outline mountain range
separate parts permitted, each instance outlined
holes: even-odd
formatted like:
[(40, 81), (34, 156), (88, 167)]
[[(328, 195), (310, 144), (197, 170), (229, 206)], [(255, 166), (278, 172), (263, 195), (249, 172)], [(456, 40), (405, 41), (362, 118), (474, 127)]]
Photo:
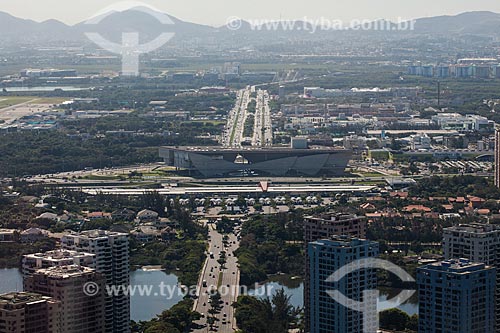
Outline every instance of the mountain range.
[[(37, 22), (27, 19), (18, 18), (4, 12), (0, 12), (0, 41), (35, 41), (44, 42), (69, 40), (73, 41), (85, 38), (83, 33), (96, 31), (108, 38), (120, 38), (122, 32), (131, 31), (138, 31), (143, 39), (151, 39), (166, 31), (175, 32), (177, 36), (203, 37), (208, 36), (221, 36), (229, 33), (233, 36), (239, 34), (252, 34), (264, 33), (260, 31), (252, 31), (249, 23), (243, 21), (239, 30), (231, 31), (225, 26), (219, 28), (182, 21), (174, 17), (167, 15), (174, 24), (167, 27), (141, 10), (131, 9), (126, 11), (109, 13), (97, 26), (88, 25), (84, 22), (71, 26), (56, 20), (49, 20), (42, 22)], [(468, 12), (453, 16), (441, 16), (416, 19), (415, 28), (411, 33), (416, 34), (457, 35), (466, 34), (490, 36), (500, 36), (500, 14), (491, 12), (481, 11), (483, 12)], [(286, 32), (300, 34), (300, 30)]]

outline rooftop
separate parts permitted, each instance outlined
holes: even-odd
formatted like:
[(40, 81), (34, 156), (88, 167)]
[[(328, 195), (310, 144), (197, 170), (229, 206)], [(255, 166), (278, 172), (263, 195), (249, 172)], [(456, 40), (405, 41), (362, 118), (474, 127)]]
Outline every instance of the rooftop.
[(321, 240), (314, 242), (308, 244), (315, 245), (333, 245), (337, 247), (347, 248), (351, 247), (355, 247), (360, 245), (369, 244), (374, 246), (379, 244), (376, 242), (349, 236), (343, 235), (335, 235), (328, 239)]
[(237, 152), (248, 151), (261, 152), (270, 151), (274, 152), (285, 151), (294, 151), (292, 152), (301, 151), (346, 151), (346, 150), (325, 146), (311, 146), (306, 149), (295, 149), (288, 146), (259, 147), (250, 147), (252, 146), (236, 148), (219, 146), (165, 146), (161, 149), (170, 149), (180, 151), (203, 152)]
[(491, 267), (487, 266), (483, 263), (478, 263), (472, 262), (467, 259), (451, 259), (453, 260), (448, 260), (440, 262), (433, 263), (426, 266), (422, 267), (422, 269), (442, 271), (450, 273), (460, 274), (464, 274), (476, 271), (487, 269), (491, 269)]
[(326, 221), (324, 222), (333, 221), (343, 221), (358, 220), (364, 218), (353, 214), (346, 214), (335, 212), (326, 212), (328, 213), (323, 213), (319, 215), (305, 216), (304, 218), (309, 220), (320, 221)]
[(65, 266), (57, 266), (44, 269), (40, 269), (36, 271), (36, 274), (42, 274), (52, 278), (64, 279), (72, 277), (80, 276), (85, 274), (94, 273), (95, 270), (87, 267), (75, 265), (69, 265)]
[(473, 223), (469, 224), (462, 224), (458, 226), (449, 227), (444, 229), (444, 232), (452, 232), (473, 233), (477, 234), (490, 233), (496, 233), (500, 232), (500, 227), (495, 225), (487, 224), (476, 223)]
[(96, 255), (87, 253), (75, 251), (65, 250), (59, 249), (57, 250), (49, 251), (42, 253), (38, 253), (25, 255), (26, 258), (31, 258), (38, 259), (38, 258), (47, 260), (51, 260), (55, 261), (63, 259), (69, 259), (79, 257), (86, 257), (90, 256), (94, 257)]
[(38, 294), (34, 293), (20, 292), (13, 292), (9, 293), (0, 295), (0, 305), (4, 305), (11, 304), (9, 305), (20, 304), (25, 304), (32, 303), (40, 301), (48, 300), (51, 298)]
[(85, 238), (90, 239), (105, 238), (109, 236), (113, 236), (117, 237), (124, 236), (128, 236), (127, 234), (118, 232), (99, 230), (91, 230), (87, 231), (83, 231), (79, 233), (70, 233), (64, 236), (67, 237), (74, 237)]

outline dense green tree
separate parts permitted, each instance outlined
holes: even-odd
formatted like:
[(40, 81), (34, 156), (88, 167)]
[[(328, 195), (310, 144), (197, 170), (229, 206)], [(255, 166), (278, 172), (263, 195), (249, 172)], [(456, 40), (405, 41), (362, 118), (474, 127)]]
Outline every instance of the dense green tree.
[(201, 318), (199, 313), (192, 311), (193, 303), (192, 299), (186, 299), (175, 305), (169, 310), (165, 311), (156, 318), (148, 322), (132, 323), (132, 333), (182, 333), (188, 331), (193, 324), (193, 322), (198, 320)]
[(415, 321), (418, 321), (418, 317), (416, 315), (411, 317), (402, 310), (395, 308), (383, 311), (379, 314), (380, 328), (398, 331), (403, 331), (407, 330), (416, 331)]
[(295, 325), (297, 325), (298, 318), (301, 310), (291, 305), (290, 296), (286, 295), (285, 291), (281, 289), (270, 299), (259, 299), (249, 296), (241, 296), (234, 306), (236, 311), (235, 315), (239, 328), (245, 333), (286, 333)]

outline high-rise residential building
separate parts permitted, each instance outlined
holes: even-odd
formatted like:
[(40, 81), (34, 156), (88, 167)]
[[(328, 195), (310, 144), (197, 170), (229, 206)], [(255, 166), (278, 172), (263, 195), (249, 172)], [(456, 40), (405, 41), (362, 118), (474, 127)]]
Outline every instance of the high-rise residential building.
[(464, 224), (443, 229), (443, 251), (445, 259), (464, 258), (477, 262), (481, 262), (493, 266), (498, 266), (500, 263), (500, 227), (495, 225), (476, 223)]
[(61, 240), (61, 245), (64, 249), (94, 254), (96, 255), (95, 262), (95, 268), (97, 272), (101, 273), (106, 277), (106, 286), (115, 286), (115, 292), (111, 295), (106, 295), (106, 307), (105, 316), (106, 332), (122, 333), (126, 333), (130, 331), (130, 298), (127, 292), (127, 289), (130, 283), (129, 270), (129, 244), (128, 235), (124, 233), (94, 230), (78, 233), (65, 235)]
[[(443, 248), (444, 258), (447, 260), (459, 258), (464, 258), (474, 262), (482, 263), (500, 269), (500, 226), (486, 224), (474, 223), (456, 226), (444, 229), (443, 234)], [(495, 303), (497, 328), (500, 330), (500, 276), (497, 276), (496, 301)]]
[(58, 326), (58, 313), (60, 306), (60, 302), (49, 297), (43, 296), (39, 294), (22, 292), (11, 293), (0, 295), (0, 333), (63, 333)]
[(496, 187), (500, 188), (500, 126), (496, 126), (495, 129), (495, 166), (494, 164), (495, 171), (495, 175), (494, 179)]
[(334, 235), (343, 235), (361, 238), (366, 238), (366, 233), (367, 223), (365, 218), (356, 215), (333, 213), (326, 213), (318, 215), (304, 217), (304, 236), (306, 243), (307, 243), (322, 239), (326, 239)]
[(466, 259), (439, 262), (424, 266), (417, 269), (417, 280), (419, 300), (419, 333), (425, 333), (491, 333), (495, 332), (495, 307), (496, 269), (483, 263), (473, 263)]
[[(104, 311), (105, 307), (105, 280), (103, 275), (90, 268), (76, 265), (58, 266), (38, 270), (31, 275), (25, 278), (24, 284), (27, 291), (36, 293), (51, 297), (59, 301), (61, 305), (58, 318), (61, 332), (82, 333), (105, 333)], [(96, 289), (96, 295), (89, 295), (86, 286), (91, 282)]]
[[(304, 240), (306, 247), (308, 243), (324, 239), (328, 239), (333, 236), (340, 235), (344, 235), (364, 239), (366, 236), (366, 230), (367, 224), (365, 219), (356, 215), (336, 213), (337, 212), (328, 212), (322, 214), (304, 217), (303, 227), (304, 235)], [(304, 274), (304, 311), (306, 327), (307, 331), (310, 320), (309, 319), (309, 265), (309, 261), (307, 247), (304, 252), (306, 253)]]
[[(328, 240), (320, 240), (308, 244), (309, 271), (310, 271), (308, 304), (309, 312), (309, 332), (314, 333), (320, 333), (333, 332), (337, 333), (368, 332), (377, 332), (377, 323), (376, 298), (371, 300), (363, 298), (365, 291), (376, 290), (377, 284), (376, 269), (360, 269), (353, 272), (336, 282), (329, 282), (328, 278), (339, 269), (357, 260), (377, 257), (379, 250), (378, 243), (366, 240), (344, 236), (335, 236)], [(374, 310), (367, 313), (363, 313), (347, 307), (339, 303), (328, 294), (335, 289), (351, 300), (363, 302)]]
[(43, 253), (39, 253), (24, 255), (22, 261), (22, 268), (23, 276), (26, 277), (33, 274), (38, 269), (53, 267), (57, 266), (78, 265), (93, 268), (95, 268), (95, 254), (73, 251), (58, 249), (57, 250), (49, 251)]

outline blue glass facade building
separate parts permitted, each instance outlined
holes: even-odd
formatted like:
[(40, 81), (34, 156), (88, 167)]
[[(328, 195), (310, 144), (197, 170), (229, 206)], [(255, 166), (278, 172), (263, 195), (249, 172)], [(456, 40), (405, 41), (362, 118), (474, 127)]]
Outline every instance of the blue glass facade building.
[(329, 291), (337, 290), (342, 294), (355, 301), (363, 301), (363, 292), (369, 290), (375, 290), (377, 285), (377, 278), (375, 269), (359, 269), (336, 282), (328, 282), (329, 277), (339, 269), (359, 259), (375, 258), (379, 252), (379, 243), (345, 236), (335, 236), (331, 239), (308, 243), (308, 253), (310, 274), (309, 281), (310, 287), (309, 291), (310, 333), (347, 333), (376, 332), (377, 328), (376, 312), (372, 314), (372, 318), (364, 322), (364, 314), (337, 303), (330, 295)]
[(430, 264), (417, 269), (417, 278), (419, 302), (419, 333), (495, 333), (495, 301), (496, 269), (481, 263), (473, 263), (466, 259), (458, 260), (451, 260)]

